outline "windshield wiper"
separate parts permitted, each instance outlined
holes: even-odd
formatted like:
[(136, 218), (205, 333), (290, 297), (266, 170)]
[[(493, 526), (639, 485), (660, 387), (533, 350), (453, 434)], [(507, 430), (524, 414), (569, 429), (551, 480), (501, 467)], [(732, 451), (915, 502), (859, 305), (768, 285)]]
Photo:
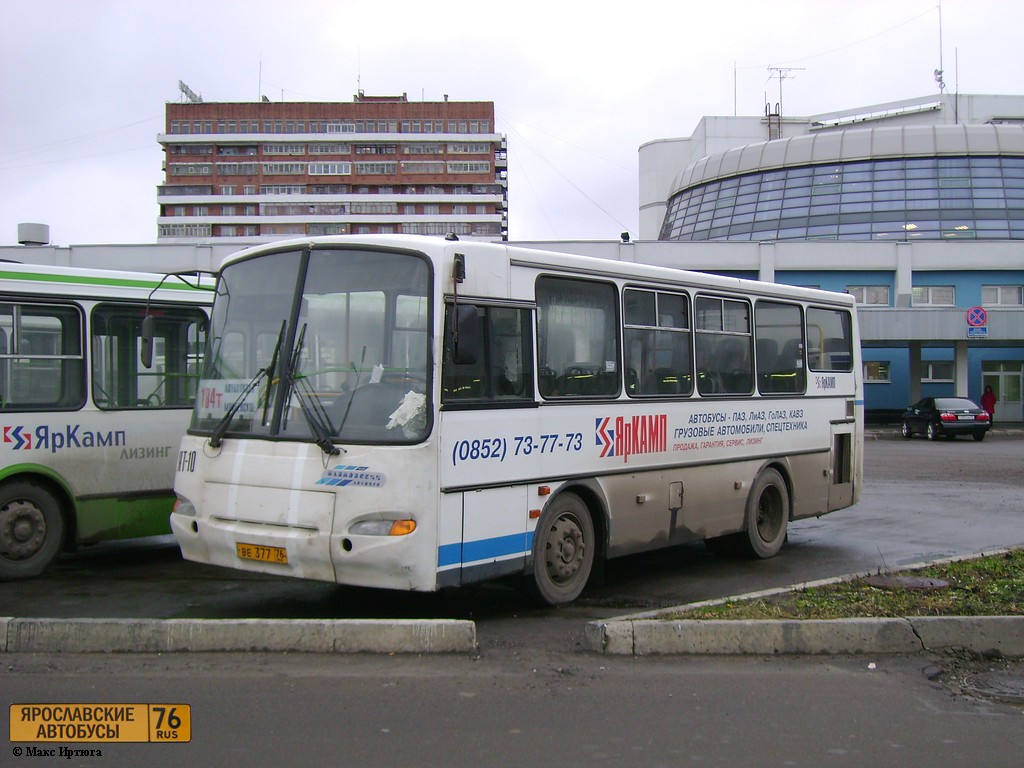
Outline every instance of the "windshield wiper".
[(218, 448), (222, 443), (223, 439), (234, 416), (248, 396), (264, 377), (268, 377), (268, 384), (264, 406), (264, 422), (266, 417), (274, 368), (276, 367), (280, 348), (282, 344), (286, 323), (282, 320), (282, 324), (269, 365), (259, 370), (242, 391), (215, 426), (210, 436), (209, 443), (211, 447)]
[(271, 389), (273, 384), (273, 373), (277, 367), (277, 363), (284, 335), (286, 324), (286, 320), (282, 320), (281, 328), (272, 355), (271, 360), (266, 370), (269, 374), (267, 389), (264, 398), (262, 421), (263, 426), (267, 426), (267, 419), (270, 400)]
[(268, 376), (267, 369), (260, 369), (227, 410), (224, 415), (216, 425), (211, 433), (209, 441), (209, 445), (214, 448), (220, 447), (224, 436), (234, 416), (247, 397), (258, 384), (264, 376)]
[(340, 438), (352, 406), (356, 391), (358, 390), (363, 367), (365, 362), (366, 352), (366, 346), (363, 344), (361, 356), (360, 369), (356, 370), (354, 362), (350, 363), (355, 375), (355, 383), (352, 388), (349, 398), (338, 426), (337, 433)]
[(332, 442), (331, 437), (333, 430), (330, 419), (318, 397), (312, 390), (306, 377), (294, 374), (298, 365), (307, 324), (303, 324), (293, 349), (286, 376), (288, 391), (286, 406), (290, 403), (291, 393), (294, 392), (298, 400), (301, 411), (315, 437), (314, 441), (326, 455), (338, 455), (341, 451)]

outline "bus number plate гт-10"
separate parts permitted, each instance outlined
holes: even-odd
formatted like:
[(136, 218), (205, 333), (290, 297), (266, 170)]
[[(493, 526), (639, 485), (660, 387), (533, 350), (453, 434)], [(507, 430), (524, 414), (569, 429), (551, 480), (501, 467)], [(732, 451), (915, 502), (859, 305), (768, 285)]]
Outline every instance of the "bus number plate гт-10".
[(282, 547), (270, 546), (236, 542), (236, 554), (240, 559), (244, 559), (277, 564), (288, 564), (287, 550)]

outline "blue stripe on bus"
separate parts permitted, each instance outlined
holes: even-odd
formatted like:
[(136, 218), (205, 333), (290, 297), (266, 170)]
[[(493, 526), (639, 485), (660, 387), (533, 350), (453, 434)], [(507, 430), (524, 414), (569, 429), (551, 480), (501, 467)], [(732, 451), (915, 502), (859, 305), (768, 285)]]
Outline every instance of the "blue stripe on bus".
[(497, 558), (511, 555), (528, 553), (532, 548), (534, 533), (530, 532), (509, 535), (474, 541), (444, 545), (438, 548), (438, 567), (443, 567)]

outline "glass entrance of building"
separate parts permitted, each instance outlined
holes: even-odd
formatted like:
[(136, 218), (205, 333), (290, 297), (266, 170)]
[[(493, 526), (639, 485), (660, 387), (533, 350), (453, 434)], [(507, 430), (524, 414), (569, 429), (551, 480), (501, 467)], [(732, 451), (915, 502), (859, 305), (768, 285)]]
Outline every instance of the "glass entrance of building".
[(991, 386), (997, 398), (994, 419), (995, 424), (1024, 421), (1024, 400), (1022, 400), (1022, 383), (1024, 383), (1024, 361), (985, 361), (982, 366), (983, 386)]

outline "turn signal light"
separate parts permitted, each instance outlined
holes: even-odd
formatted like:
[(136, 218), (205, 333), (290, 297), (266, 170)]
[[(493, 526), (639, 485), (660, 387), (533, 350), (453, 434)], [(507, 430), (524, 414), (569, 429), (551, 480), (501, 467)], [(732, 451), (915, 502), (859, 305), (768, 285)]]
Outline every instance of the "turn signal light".
[(411, 534), (416, 528), (416, 520), (408, 519), (401, 519), (397, 520), (369, 520), (356, 523), (350, 527), (349, 532), (355, 535), (386, 536), (399, 536)]
[(409, 519), (397, 520), (392, 523), (389, 533), (390, 536), (398, 536), (407, 535), (413, 532), (416, 528), (416, 521)]

